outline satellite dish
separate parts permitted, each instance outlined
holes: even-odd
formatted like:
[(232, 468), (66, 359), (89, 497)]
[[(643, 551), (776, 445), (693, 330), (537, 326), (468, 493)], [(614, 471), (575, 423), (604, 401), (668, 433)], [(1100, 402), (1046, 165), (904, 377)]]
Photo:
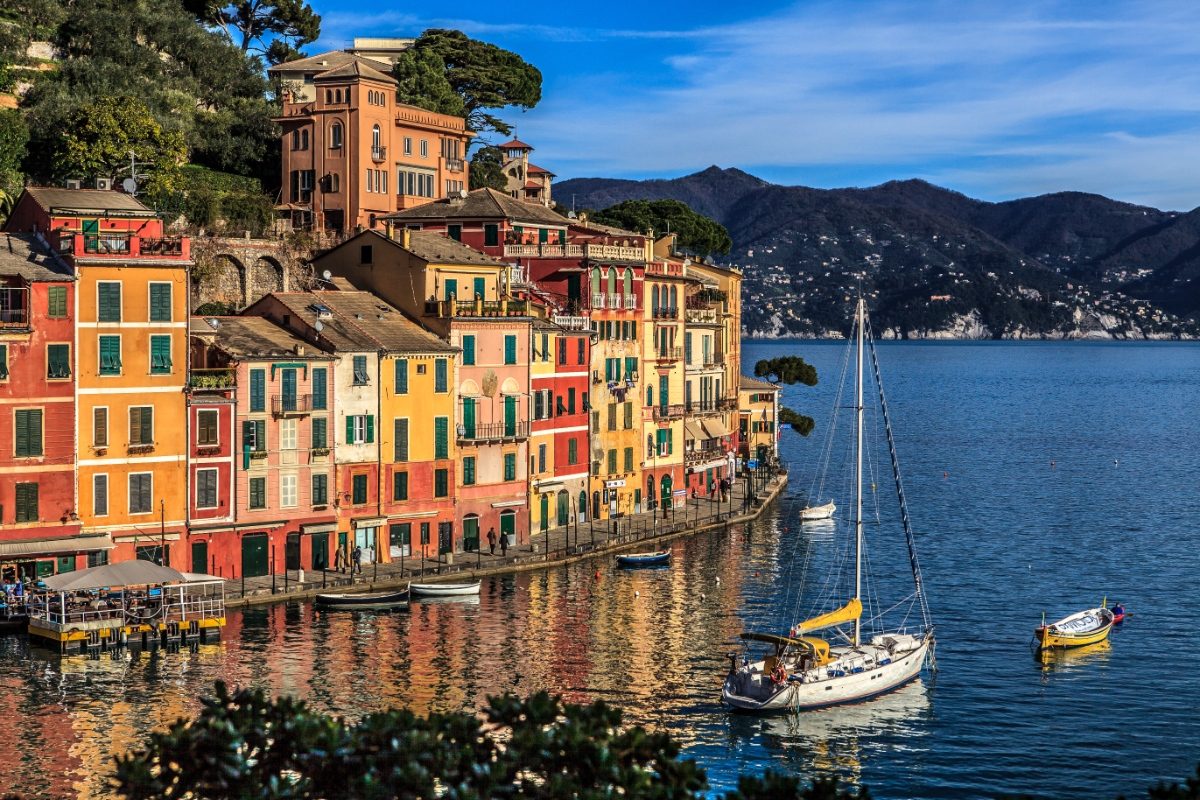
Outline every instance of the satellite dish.
[(323, 279), (327, 281), (331, 280), (332, 276), (332, 272), (326, 268), (322, 274)]
[(465, 199), (467, 198), (469, 194), (465, 188), (459, 190), (458, 195), (460, 198)]
[(123, 190), (128, 194), (135, 195), (138, 189), (138, 184), (134, 178), (130, 177), (123, 180), (122, 185)]
[(317, 320), (314, 324), (314, 329), (319, 333), (323, 331), (324, 325), (323, 321)]

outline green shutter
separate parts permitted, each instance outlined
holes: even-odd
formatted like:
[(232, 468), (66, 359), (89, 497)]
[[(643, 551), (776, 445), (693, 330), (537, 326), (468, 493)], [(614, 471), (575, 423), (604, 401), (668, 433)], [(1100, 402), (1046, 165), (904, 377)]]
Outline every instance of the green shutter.
[(260, 412), (265, 411), (265, 385), (266, 377), (264, 369), (251, 369), (250, 374), (250, 412)]
[(7, 361), (7, 345), (3, 344), (0, 344), (0, 380), (6, 380), (9, 376)]
[(505, 335), (505, 365), (512, 365), (517, 363), (517, 337), (514, 335)]
[(355, 416), (346, 416), (346, 440), (347, 444), (354, 444), (355, 425)]
[(435, 459), (444, 459), (448, 458), (448, 419), (445, 417), (437, 417), (435, 420)]
[(256, 449), (259, 452), (267, 452), (267, 442), (265, 430), (265, 420), (258, 420), (254, 422), (255, 431)]
[(394, 420), (394, 461), (403, 463), (409, 461), (409, 446), (408, 448), (409, 430), (408, 426), (409, 420), (406, 418), (398, 418)]
[(633, 463), (634, 459), (633, 452), (633, 448), (627, 447), (624, 451), (624, 471), (628, 473), (633, 471)]
[(447, 360), (443, 358), (435, 359), (435, 392), (440, 393), (444, 393), (448, 391), (447, 380)]
[(113, 335), (100, 335), (99, 340), (100, 362), (100, 375), (118, 375), (121, 371), (121, 341), (119, 336)]
[(117, 282), (99, 282), (98, 287), (98, 322), (121, 322), (121, 285)]
[(624, 429), (631, 429), (633, 426), (633, 402), (624, 402)]
[(312, 394), (313, 392), (312, 407), (315, 410), (327, 410), (327, 372), (325, 368), (315, 368), (312, 373)]
[(463, 360), (463, 365), (475, 365), (475, 335), (464, 335), (462, 338)]
[(312, 437), (311, 448), (328, 448), (327, 427), (327, 419), (323, 417), (314, 417), (312, 421)]
[(474, 485), (476, 480), (475, 473), (475, 457), (465, 457), (463, 460), (463, 485)]
[(151, 340), (151, 374), (165, 374), (170, 373), (172, 367), (171, 354), (171, 337), (167, 335), (152, 335)]
[(617, 451), (611, 448), (608, 452), (608, 473), (612, 474), (616, 473), (617, 463)]
[(141, 444), (151, 444), (153, 441), (153, 407), (143, 407), (139, 410), (138, 419), (138, 430), (139, 440)]
[(366, 443), (374, 443), (374, 415), (366, 415), (366, 420), (365, 424), (366, 432)]
[(58, 286), (48, 288), (48, 316), (55, 318), (62, 318), (67, 316), (67, 291), (66, 287)]
[(439, 498), (448, 496), (448, 471), (445, 469), (436, 469), (434, 475), (435, 479), (434, 488), (434, 497)]
[(150, 283), (150, 322), (170, 322), (172, 318), (171, 297), (171, 284), (165, 283)]
[(23, 410), (19, 410), (15, 412), (15, 455), (18, 457), (27, 457), (30, 455), (29, 428), (29, 421), (28, 412)]
[(397, 359), (395, 362), (395, 394), (400, 395), (408, 393), (408, 359)]
[(47, 345), (47, 377), (52, 379), (70, 378), (69, 345), (61, 344)]

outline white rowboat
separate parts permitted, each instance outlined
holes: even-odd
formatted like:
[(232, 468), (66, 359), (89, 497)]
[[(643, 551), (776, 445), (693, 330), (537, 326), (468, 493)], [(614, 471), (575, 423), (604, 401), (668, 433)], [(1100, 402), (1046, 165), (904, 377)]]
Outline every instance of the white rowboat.
[(480, 593), (481, 581), (475, 581), (467, 583), (443, 583), (431, 584), (411, 583), (409, 588), (414, 596), (433, 597), (443, 597), (476, 595)]

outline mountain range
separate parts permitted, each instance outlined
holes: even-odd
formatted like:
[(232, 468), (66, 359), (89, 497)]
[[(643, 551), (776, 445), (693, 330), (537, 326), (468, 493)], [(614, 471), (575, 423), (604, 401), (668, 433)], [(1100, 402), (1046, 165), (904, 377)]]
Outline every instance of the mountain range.
[(838, 335), (846, 329), (850, 304), (860, 285), (867, 295), (882, 336), (903, 338), (1194, 338), (1200, 335), (1200, 208), (1184, 214), (1125, 203), (1092, 194), (1063, 192), (997, 203), (983, 201), (919, 180), (894, 181), (870, 188), (826, 189), (775, 185), (737, 169), (713, 167), (691, 175), (666, 180), (573, 179), (554, 184), (555, 197), (579, 208), (602, 209), (627, 199), (676, 199), (724, 224), (735, 245), (726, 261), (744, 269), (744, 331), (749, 335), (773, 337)]

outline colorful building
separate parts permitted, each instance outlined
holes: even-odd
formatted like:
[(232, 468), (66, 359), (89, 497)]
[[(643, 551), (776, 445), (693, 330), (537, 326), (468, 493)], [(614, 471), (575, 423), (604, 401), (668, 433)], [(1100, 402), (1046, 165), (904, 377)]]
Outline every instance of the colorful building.
[(194, 564), (203, 557), (209, 565), (204, 571), (232, 578), (259, 576), (291, 570), (320, 570), (333, 566), (331, 537), (336, 528), (331, 495), (332, 474), (330, 425), (334, 415), (332, 385), (333, 357), (304, 339), (259, 316), (193, 318), (192, 327), (192, 373), (189, 390), (196, 456), (192, 461), (192, 510), (189, 522), (189, 540)]
[(643, 465), (646, 505), (668, 513), (682, 501), (685, 489), (684, 468), (684, 385), (685, 365), (683, 357), (684, 323), (683, 301), (686, 295), (687, 281), (683, 259), (657, 258), (647, 262), (643, 290), (643, 323), (642, 356), (645, 390), (645, 404), (642, 417), (645, 443)]
[(44, 236), (76, 275), (76, 330), (77, 508), (84, 534), (111, 534), (115, 545), (112, 560), (142, 558), (182, 568), (189, 562), (177, 544), (184, 536), (188, 506), (186, 376), (187, 370), (189, 238), (165, 236), (162, 220), (133, 197), (113, 191), (42, 188), (26, 188), (5, 225), (9, 231), (35, 231)]
[(739, 456), (745, 461), (756, 461), (760, 467), (778, 460), (779, 387), (774, 384), (742, 375), (739, 386)]
[(464, 119), (396, 102), (396, 82), (383, 62), (344, 51), (332, 51), (270, 67), (269, 72), (282, 80), (284, 103), (278, 122), (282, 130), (283, 207), (295, 226), (340, 233), (374, 227), (381, 216), (436, 198), (456, 196), (468, 186), (467, 147), (474, 134), (466, 129)]
[(75, 500), (75, 278), (73, 270), (33, 233), (0, 233), (0, 441), (6, 442), (0, 449), (0, 570), (6, 579), (35, 577), (105, 562), (113, 543), (108, 535), (79, 536), (81, 527)]
[(506, 190), (510, 196), (517, 199), (550, 207), (554, 206), (551, 196), (551, 185), (555, 174), (544, 168), (530, 162), (529, 155), (534, 148), (521, 140), (515, 138), (497, 146), (502, 155), (502, 172), (506, 181)]

